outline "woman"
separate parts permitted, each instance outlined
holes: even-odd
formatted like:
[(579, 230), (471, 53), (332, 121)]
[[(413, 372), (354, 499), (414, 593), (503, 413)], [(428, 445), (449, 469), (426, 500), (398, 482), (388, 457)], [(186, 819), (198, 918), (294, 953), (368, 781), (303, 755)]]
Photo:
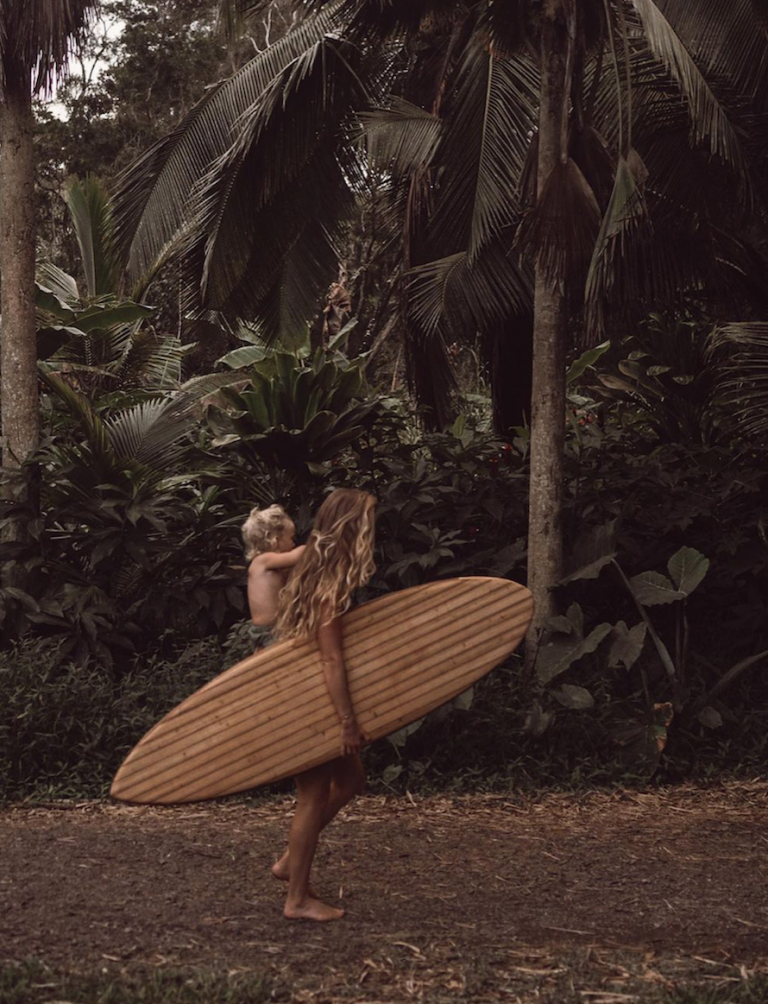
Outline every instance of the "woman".
[(275, 876), (288, 881), (285, 917), (329, 921), (342, 918), (344, 911), (327, 905), (316, 897), (308, 882), (320, 832), (335, 816), (364, 786), (364, 771), (358, 752), (367, 738), (356, 718), (348, 686), (342, 646), (341, 615), (350, 608), (354, 591), (369, 580), (375, 569), (373, 554), (375, 498), (366, 492), (340, 488), (331, 493), (320, 508), (306, 546), (280, 596), (273, 634), (279, 640), (316, 635), (324, 677), (340, 726), (340, 756), (296, 776), (298, 804), (289, 832), (288, 850), (272, 869)]

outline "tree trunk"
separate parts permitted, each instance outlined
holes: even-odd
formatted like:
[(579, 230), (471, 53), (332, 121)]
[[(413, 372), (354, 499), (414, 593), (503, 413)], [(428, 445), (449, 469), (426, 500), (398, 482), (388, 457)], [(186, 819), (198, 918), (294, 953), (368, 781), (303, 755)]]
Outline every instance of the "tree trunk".
[[(563, 459), (565, 416), (565, 350), (567, 317), (563, 281), (552, 283), (537, 266), (535, 278), (531, 425), (528, 554), (528, 585), (533, 595), (535, 611), (526, 646), (526, 663), (530, 668), (534, 662), (543, 625), (555, 612), (552, 588), (562, 576), (562, 533)], [(541, 78), (537, 191), (540, 198), (545, 183), (561, 157), (563, 115), (569, 89), (567, 58), (568, 36), (561, 9), (543, 16), (541, 51)]]
[[(39, 424), (35, 300), (35, 218), (33, 128), (30, 73), (10, 72), (0, 110), (0, 308), (2, 315), (0, 338), (0, 402), (2, 429), (2, 460), (5, 471), (4, 494), (24, 506), (27, 511), (36, 507), (34, 480), (29, 470), (20, 471), (22, 464), (39, 446)], [(11, 539), (24, 539), (25, 531), (21, 524), (8, 531)]]

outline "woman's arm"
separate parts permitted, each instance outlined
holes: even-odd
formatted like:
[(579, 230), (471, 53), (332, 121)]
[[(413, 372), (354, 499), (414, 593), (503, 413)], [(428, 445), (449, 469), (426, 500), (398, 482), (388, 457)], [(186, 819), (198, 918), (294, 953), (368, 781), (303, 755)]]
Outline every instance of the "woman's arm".
[(349, 690), (343, 653), (341, 619), (337, 617), (318, 628), (317, 636), (321, 657), (323, 673), (331, 700), (341, 723), (341, 739), (342, 753), (346, 755), (359, 752), (360, 748), (367, 738), (357, 721)]

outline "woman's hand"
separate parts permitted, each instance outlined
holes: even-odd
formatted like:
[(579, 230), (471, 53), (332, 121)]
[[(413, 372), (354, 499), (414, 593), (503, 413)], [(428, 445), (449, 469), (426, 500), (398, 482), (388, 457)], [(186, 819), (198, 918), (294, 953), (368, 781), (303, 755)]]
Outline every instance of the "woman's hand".
[(341, 739), (342, 755), (358, 754), (361, 748), (364, 743), (368, 742), (368, 737), (360, 727), (356, 717), (352, 716), (341, 723)]

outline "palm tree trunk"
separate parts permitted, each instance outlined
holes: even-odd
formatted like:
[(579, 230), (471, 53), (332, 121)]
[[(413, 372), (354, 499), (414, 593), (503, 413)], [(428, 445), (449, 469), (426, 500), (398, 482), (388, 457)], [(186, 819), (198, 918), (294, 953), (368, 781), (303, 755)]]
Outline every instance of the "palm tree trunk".
[[(2, 428), (2, 461), (6, 472), (11, 471), (5, 482), (5, 493), (27, 507), (35, 504), (33, 481), (28, 473), (20, 471), (18, 477), (11, 476), (39, 446), (39, 431), (35, 301), (35, 218), (33, 124), (30, 73), (9, 73), (0, 108), (0, 308), (2, 315), (0, 338), (0, 401)], [(19, 539), (18, 526), (11, 539)]]
[[(565, 415), (565, 353), (567, 317), (563, 284), (546, 279), (541, 268), (536, 268), (534, 298), (533, 367), (531, 422), (528, 558), (528, 582), (535, 604), (533, 621), (527, 638), (526, 662), (529, 667), (534, 663), (543, 624), (554, 612), (554, 599), (551, 589), (562, 575), (562, 534), (563, 458)], [(562, 154), (562, 122), (569, 88), (567, 60), (568, 38), (561, 11), (543, 15), (541, 50), (541, 78), (537, 191), (539, 195)]]

